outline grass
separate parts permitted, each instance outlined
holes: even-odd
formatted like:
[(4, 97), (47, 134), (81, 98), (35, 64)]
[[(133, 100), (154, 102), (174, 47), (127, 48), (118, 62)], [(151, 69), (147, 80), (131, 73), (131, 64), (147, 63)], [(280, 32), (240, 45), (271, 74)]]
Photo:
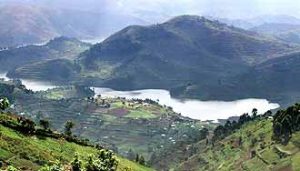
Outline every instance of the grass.
[[(181, 165), (179, 170), (184, 170), (187, 165), (196, 170), (234, 170), (273, 171), (287, 170), (290, 169), (295, 171), (300, 170), (300, 163), (299, 165), (300, 157), (300, 133), (295, 133), (290, 141), (287, 145), (282, 145), (276, 142), (272, 141), (272, 121), (268, 120), (258, 120), (246, 124), (234, 133), (218, 143), (213, 147), (209, 146), (201, 152), (190, 159), (201, 158), (205, 160), (206, 164), (193, 163), (192, 160), (187, 162), (183, 165)], [(284, 157), (280, 157), (277, 151), (278, 147), (282, 151), (288, 154)], [(242, 137), (242, 146), (236, 146), (235, 142), (239, 137)], [(256, 155), (252, 157), (250, 156), (251, 151), (255, 151)]]
[(153, 114), (148, 111), (144, 110), (131, 110), (129, 114), (127, 115), (126, 116), (126, 117), (131, 118), (140, 118), (138, 119), (142, 118), (147, 119), (156, 118), (157, 116)]
[[(21, 134), (15, 131), (0, 125), (0, 159), (16, 167), (23, 169), (28, 169), (37, 170), (44, 164), (53, 162), (60, 158), (65, 162), (69, 162), (73, 160), (75, 153), (78, 153), (81, 159), (86, 160), (88, 155), (97, 153), (97, 149), (90, 147), (81, 146), (77, 144), (68, 142), (62, 139), (58, 140), (49, 138), (39, 138), (35, 136), (29, 137)], [(132, 168), (135, 171), (149, 171), (153, 169), (145, 167), (133, 162), (123, 158), (118, 157), (119, 162), (120, 161), (118, 169), (120, 171), (125, 168), (128, 167)]]

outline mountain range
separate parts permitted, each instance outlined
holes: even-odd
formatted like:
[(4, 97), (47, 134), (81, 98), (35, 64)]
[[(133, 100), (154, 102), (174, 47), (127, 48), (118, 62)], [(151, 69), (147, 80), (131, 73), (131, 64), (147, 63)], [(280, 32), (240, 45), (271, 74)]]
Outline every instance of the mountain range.
[(3, 27), (0, 28), (0, 47), (12, 47), (24, 45), (44, 43), (55, 37), (62, 36), (75, 37), (79, 39), (103, 39), (118, 30), (131, 24), (146, 24), (147, 22), (130, 15), (111, 12), (104, 9), (91, 11), (69, 8), (63, 8), (49, 7), (33, 3), (29, 4), (24, 3), (8, 3), (0, 6), (0, 23)]
[[(9, 75), (16, 78), (42, 79), (59, 83), (65, 82), (63, 80), (90, 86), (105, 86), (121, 90), (152, 88), (162, 88), (170, 90), (173, 96), (188, 98), (196, 98), (206, 100), (230, 100), (249, 97), (270, 98), (278, 97), (277, 101), (288, 103), (292, 97), (286, 99), (286, 93), (291, 92), (291, 87), (283, 84), (272, 85), (272, 89), (269, 88), (270, 83), (280, 79), (284, 76), (297, 72), (297, 63), (293, 63), (292, 67), (285, 69), (280, 69), (291, 60), (297, 59), (299, 49), (298, 45), (287, 43), (278, 39), (227, 25), (219, 22), (196, 16), (179, 16), (164, 23), (148, 26), (129, 26), (111, 36), (102, 42), (93, 46), (79, 55), (75, 60), (61, 65), (54, 73), (48, 68), (53, 68), (58, 64), (46, 61), (39, 63), (30, 63), (14, 70), (10, 70)], [(77, 68), (69, 77), (65, 77), (64, 73), (71, 68)], [(299, 82), (295, 79), (293, 84), (296, 88)], [(275, 63), (282, 59), (280, 65)]]

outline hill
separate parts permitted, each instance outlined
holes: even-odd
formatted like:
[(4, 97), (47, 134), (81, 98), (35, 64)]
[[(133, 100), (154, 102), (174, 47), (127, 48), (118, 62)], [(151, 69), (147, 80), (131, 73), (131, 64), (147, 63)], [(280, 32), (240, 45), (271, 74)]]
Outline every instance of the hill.
[(289, 126), (285, 125), (284, 120), (293, 115), (293, 117), (299, 117), (299, 112), (291, 112), (295, 109), (299, 109), (299, 104), (294, 105), (285, 110), (280, 111), (275, 114), (274, 119), (271, 117), (264, 118), (259, 116), (259, 118), (244, 124), (241, 128), (234, 130), (230, 130), (232, 133), (222, 139), (211, 144), (207, 144), (204, 140), (193, 146), (199, 151), (192, 157), (191, 157), (181, 164), (177, 170), (251, 170), (255, 171), (264, 170), (280, 171), (285, 170), (300, 170), (299, 160), (300, 156), (300, 148), (299, 144), (300, 140), (300, 133), (296, 123), (292, 122), (287, 125), (292, 125), (296, 128), (290, 133), (282, 131), (280, 132), (284, 134), (288, 134), (284, 139), (278, 137), (278, 131), (277, 124), (281, 125), (285, 128), (289, 129)]
[[(251, 97), (262, 98), (271, 97), (260, 89), (258, 85), (253, 83), (257, 82), (254, 72), (256, 66), (279, 57), (283, 58), (300, 48), (295, 45), (290, 45), (269, 37), (265, 37), (256, 33), (225, 25), (217, 21), (209, 20), (203, 17), (193, 16), (180, 16), (161, 24), (144, 27), (145, 26), (130, 26), (122, 30), (111, 36), (101, 43), (93, 46), (88, 50), (80, 54), (73, 64), (69, 63), (62, 64), (54, 73), (48, 68), (54, 68), (57, 63), (47, 62), (39, 64), (31, 64), (15, 70), (11, 72), (10, 76), (13, 77), (50, 80), (57, 83), (63, 83), (65, 77), (61, 77), (68, 68), (80, 68), (73, 72), (66, 80), (88, 86), (104, 86), (120, 90), (128, 90), (150, 88), (161, 88), (170, 90), (173, 96), (184, 98), (196, 98), (204, 100), (232, 100)], [(281, 101), (291, 102), (282, 97)], [(269, 87), (268, 83), (264, 81), (264, 86)], [(271, 92), (274, 93), (281, 93), (280, 96), (286, 92)], [(246, 80), (252, 82), (241, 82), (241, 80)]]
[(36, 63), (34, 62), (39, 62), (61, 58), (71, 60), (75, 59), (80, 53), (86, 50), (90, 47), (90, 44), (84, 43), (78, 40), (73, 38), (62, 37), (58, 37), (51, 40), (44, 45), (31, 45), (17, 48), (13, 48), (6, 50), (0, 51), (0, 61), (2, 65), (0, 69), (1, 72), (6, 72), (12, 69), (20, 67), (24, 65), (31, 64)]
[(300, 43), (300, 23), (299, 25), (293, 24), (275, 23), (267, 23), (251, 28), (250, 30), (263, 34), (265, 34), (273, 36), (283, 41), (293, 43)]
[[(0, 129), (1, 133), (0, 137), (1, 141), (0, 146), (0, 168), (5, 168), (8, 166), (13, 166), (21, 170), (33, 170), (31, 171), (39, 170), (43, 166), (47, 165), (51, 165), (59, 160), (64, 166), (64, 170), (70, 170), (70, 164), (74, 159), (77, 153), (84, 165), (87, 163), (89, 155), (96, 155), (99, 150), (94, 147), (90, 146), (82, 145), (72, 142), (67, 141), (63, 138), (56, 138), (33, 134), (28, 135), (11, 128), (7, 127), (4, 123), (12, 122), (16, 122), (16, 116), (0, 113)], [(149, 171), (153, 169), (151, 169), (130, 161), (118, 156), (117, 159), (119, 162), (117, 171), (118, 170), (122, 171), (130, 168), (135, 171)]]
[(169, 107), (160, 105), (155, 101), (149, 100), (114, 98), (104, 98), (100, 96), (94, 97), (94, 93), (91, 89), (81, 86), (73, 86), (59, 87), (50, 90), (38, 92), (33, 92), (23, 87), (18, 81), (12, 82), (0, 82), (0, 97), (8, 97), (14, 107), (8, 110), (12, 113), (19, 113), (23, 116), (30, 118), (37, 123), (41, 120), (48, 120), (51, 128), (55, 130), (63, 131), (65, 123), (70, 119), (75, 125), (72, 133), (79, 137), (88, 138), (91, 142), (98, 143), (107, 148), (113, 150), (120, 155), (134, 161), (137, 154), (144, 157), (146, 163), (158, 169), (167, 168), (172, 164), (182, 160), (180, 156), (173, 156), (174, 159), (164, 163), (148, 163), (153, 154), (158, 154), (162, 151), (175, 148), (182, 145), (188, 145), (198, 141), (203, 138), (201, 130), (205, 128), (211, 130), (215, 125), (186, 118), (175, 112)]
[(294, 76), (299, 74), (300, 54), (299, 52), (295, 52), (287, 55), (284, 55), (275, 59), (270, 60), (253, 67), (251, 71), (243, 75), (237, 79), (243, 82), (246, 82), (248, 84), (243, 85), (244, 87), (240, 89), (246, 91), (246, 89), (251, 90), (254, 95), (258, 95), (280, 103), (283, 107), (287, 107), (293, 103), (299, 101), (299, 91), (298, 86), (299, 88), (300, 80)]

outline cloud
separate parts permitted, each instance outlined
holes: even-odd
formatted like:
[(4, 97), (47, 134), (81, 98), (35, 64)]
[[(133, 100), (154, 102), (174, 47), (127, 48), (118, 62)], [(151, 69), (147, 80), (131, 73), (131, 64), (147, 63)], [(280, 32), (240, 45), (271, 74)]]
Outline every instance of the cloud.
[(131, 12), (134, 12), (143, 10), (152, 11), (156, 13), (166, 13), (171, 16), (185, 14), (211, 15), (221, 17), (240, 18), (260, 15), (273, 14), (283, 14), (295, 16), (299, 16), (300, 6), (300, 1), (296, 0), (111, 0), (118, 3), (118, 8)]
[(275, 14), (282, 14), (300, 17), (300, 0), (83, 0), (13, 0), (0, 0), (0, 4), (11, 2), (41, 4), (49, 6), (59, 6), (63, 8), (75, 8), (101, 11), (106, 10), (115, 11), (117, 12), (136, 15), (137, 14), (143, 15), (147, 14), (148, 19), (151, 14), (155, 16), (159, 15), (166, 16), (173, 16), (185, 14), (207, 15), (220, 17), (235, 18), (240, 18), (251, 17), (260, 15)]

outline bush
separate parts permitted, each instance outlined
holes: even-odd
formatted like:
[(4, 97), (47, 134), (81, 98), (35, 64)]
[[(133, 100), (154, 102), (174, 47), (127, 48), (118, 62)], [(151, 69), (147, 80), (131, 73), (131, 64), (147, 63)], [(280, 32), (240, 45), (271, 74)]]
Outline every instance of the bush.
[(88, 163), (86, 167), (86, 170), (89, 171), (115, 171), (117, 170), (118, 162), (114, 155), (112, 151), (101, 149), (96, 157), (89, 156)]

